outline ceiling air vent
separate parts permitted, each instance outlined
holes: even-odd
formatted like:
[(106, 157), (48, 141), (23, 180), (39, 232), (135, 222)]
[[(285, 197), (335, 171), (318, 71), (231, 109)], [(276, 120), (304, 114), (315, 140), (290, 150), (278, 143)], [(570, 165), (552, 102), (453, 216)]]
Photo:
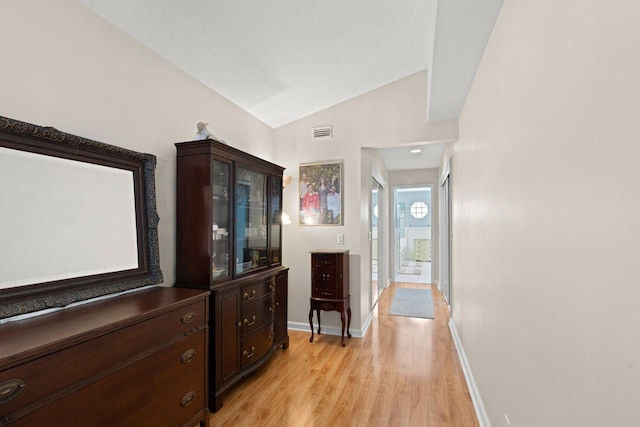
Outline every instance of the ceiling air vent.
[(330, 126), (324, 126), (316, 127), (312, 128), (312, 140), (314, 140), (331, 139), (333, 135), (332, 128), (332, 126), (328, 125)]

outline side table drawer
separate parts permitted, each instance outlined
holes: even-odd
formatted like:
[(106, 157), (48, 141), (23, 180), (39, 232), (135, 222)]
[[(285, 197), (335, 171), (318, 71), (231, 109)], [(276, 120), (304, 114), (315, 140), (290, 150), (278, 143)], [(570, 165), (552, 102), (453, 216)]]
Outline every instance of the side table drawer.
[(314, 293), (312, 293), (313, 298), (314, 297), (321, 298), (326, 298), (333, 299), (337, 298), (337, 292), (335, 289), (319, 288), (314, 288)]
[(321, 267), (330, 266), (336, 266), (337, 264), (337, 260), (335, 255), (331, 254), (316, 254), (313, 258), (313, 262), (315, 266), (323, 266)]

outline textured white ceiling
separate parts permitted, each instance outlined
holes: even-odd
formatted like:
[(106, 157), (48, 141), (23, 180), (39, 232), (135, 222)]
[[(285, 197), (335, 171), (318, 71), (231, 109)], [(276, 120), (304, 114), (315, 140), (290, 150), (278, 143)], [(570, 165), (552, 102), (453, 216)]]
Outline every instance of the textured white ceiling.
[[(377, 150), (385, 165), (389, 170), (410, 170), (421, 169), (438, 168), (443, 154), (446, 147), (446, 143), (432, 143), (428, 144), (424, 144), (408, 146), (383, 148), (378, 148)], [(411, 149), (420, 149), (421, 153), (411, 153)]]
[(117, 27), (272, 127), (280, 126), (429, 67), (433, 49), (436, 11), (436, 0), (267, 0), (78, 0), (84, 5)]
[[(77, 0), (83, 5), (189, 74), (272, 127), (278, 127), (424, 69), (430, 69), (429, 119), (434, 120), (457, 119), (504, 0), (224, 0)], [(423, 155), (409, 155), (407, 147), (381, 149), (386, 166), (391, 170), (437, 167), (444, 144), (423, 145)]]

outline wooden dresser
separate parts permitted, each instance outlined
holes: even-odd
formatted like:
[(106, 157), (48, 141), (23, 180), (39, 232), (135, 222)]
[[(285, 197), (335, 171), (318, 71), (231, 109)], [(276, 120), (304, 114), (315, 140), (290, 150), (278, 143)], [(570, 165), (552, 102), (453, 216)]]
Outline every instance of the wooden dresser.
[(314, 337), (313, 322), (313, 311), (316, 310), (318, 319), (318, 334), (321, 334), (321, 310), (330, 311), (337, 311), (341, 314), (342, 334), (342, 346), (345, 346), (345, 324), (348, 337), (352, 337), (349, 331), (351, 319), (349, 284), (349, 250), (317, 250), (311, 252), (311, 290), (309, 320), (311, 331), (310, 341), (312, 342)]
[(23, 320), (0, 324), (0, 425), (32, 426), (208, 426), (207, 386), (208, 314), (208, 292), (188, 289), (153, 287)]
[(414, 242), (414, 257), (416, 261), (424, 261), (426, 262), (431, 261), (432, 255), (432, 243), (431, 239), (415, 239)]

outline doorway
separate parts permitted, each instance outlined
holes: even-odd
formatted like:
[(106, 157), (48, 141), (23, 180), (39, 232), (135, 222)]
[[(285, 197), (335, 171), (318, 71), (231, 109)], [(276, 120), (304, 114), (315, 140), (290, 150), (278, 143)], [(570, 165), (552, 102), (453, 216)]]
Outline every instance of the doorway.
[(408, 187), (394, 188), (394, 222), (395, 226), (394, 239), (394, 281), (412, 283), (432, 283), (432, 233), (431, 229), (432, 213), (432, 186)]
[(448, 163), (440, 182), (440, 193), (442, 196), (441, 224), (440, 255), (441, 262), (440, 269), (440, 288), (450, 308), (452, 303), (451, 296), (451, 258), (452, 254), (451, 247), (451, 238), (452, 234), (451, 229), (451, 205), (450, 172), (450, 163)]

